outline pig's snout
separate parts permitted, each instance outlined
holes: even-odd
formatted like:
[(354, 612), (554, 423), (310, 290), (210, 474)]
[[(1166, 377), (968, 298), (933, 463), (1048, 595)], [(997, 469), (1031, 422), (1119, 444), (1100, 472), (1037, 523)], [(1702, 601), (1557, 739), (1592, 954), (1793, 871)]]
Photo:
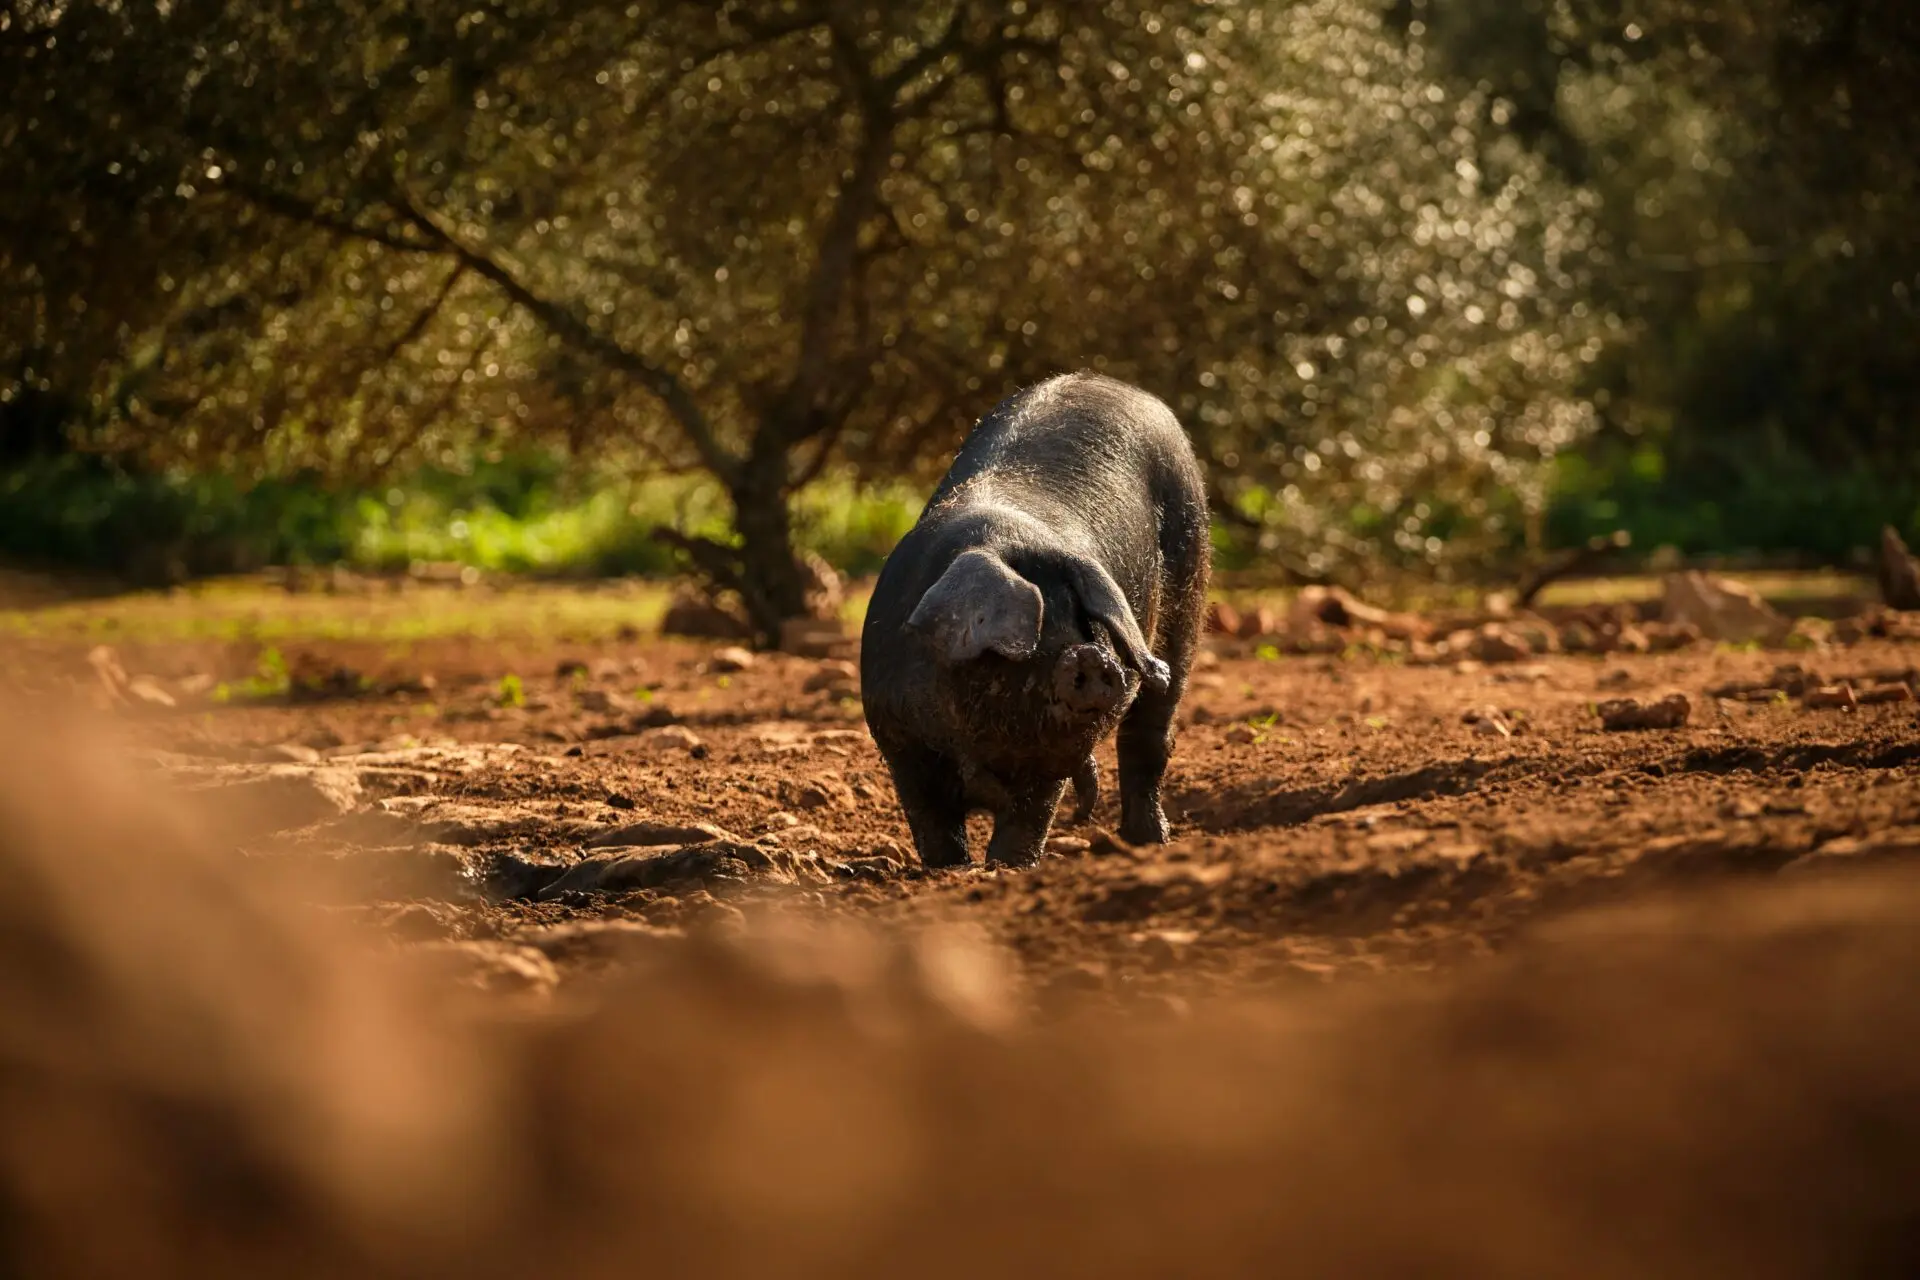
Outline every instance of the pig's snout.
[(1097, 645), (1083, 644), (1070, 647), (1062, 653), (1056, 665), (1054, 677), (1055, 694), (1062, 703), (1076, 712), (1104, 713), (1116, 710), (1127, 696), (1126, 675), (1117, 663)]

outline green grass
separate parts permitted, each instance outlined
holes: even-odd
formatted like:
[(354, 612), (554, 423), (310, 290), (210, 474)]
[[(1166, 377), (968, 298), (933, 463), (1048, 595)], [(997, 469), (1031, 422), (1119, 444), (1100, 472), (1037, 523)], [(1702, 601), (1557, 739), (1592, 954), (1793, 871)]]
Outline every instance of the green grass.
[[(0, 609), (0, 636), (60, 641), (117, 642), (247, 641), (269, 647), (308, 641), (357, 641), (402, 645), (450, 638), (603, 641), (630, 630), (656, 632), (673, 588), (670, 582), (634, 579), (592, 583), (510, 581), (467, 588), (408, 584), (397, 592), (387, 580), (368, 580), (363, 591), (293, 593), (256, 577), (209, 580), (169, 590), (149, 591), (28, 608)], [(1778, 603), (1872, 593), (1865, 578), (1833, 572), (1730, 574)], [(1555, 584), (1543, 594), (1545, 603), (1558, 606), (1634, 602), (1657, 597), (1661, 588), (1658, 576), (1635, 575), (1575, 580)], [(1267, 606), (1283, 617), (1292, 592), (1238, 590), (1227, 593), (1238, 607)], [(854, 584), (842, 609), (843, 620), (856, 626), (864, 616), (870, 582)], [(1383, 606), (1420, 607), (1423, 602), (1384, 593)], [(1279, 652), (1264, 646), (1257, 656), (1278, 659)], [(277, 680), (275, 673), (262, 670), (261, 681)]]
[(151, 591), (31, 609), (0, 610), (0, 637), (101, 642), (248, 641), (271, 645), (303, 641), (344, 640), (401, 644), (457, 637), (484, 639), (609, 639), (625, 629), (656, 630), (671, 593), (669, 583), (631, 582), (592, 586), (530, 583), (471, 588), (417, 587), (393, 594), (377, 584), (367, 595), (292, 594), (256, 579), (211, 581), (165, 591)]
[[(341, 489), (301, 476), (246, 485), (222, 477), (132, 473), (97, 459), (72, 456), (43, 460), (0, 475), (0, 553), (23, 561), (132, 574), (148, 580), (247, 572), (267, 565), (343, 564), (367, 570), (391, 571), (422, 562), (453, 563), (496, 574), (581, 577), (670, 576), (682, 569), (673, 551), (653, 536), (660, 527), (723, 540), (729, 534), (730, 506), (720, 486), (700, 476), (646, 475), (616, 464), (585, 470), (548, 455), (522, 455), (476, 465), (468, 471), (424, 471), (372, 489)], [(925, 494), (900, 484), (856, 485), (830, 476), (795, 495), (795, 542), (848, 573), (872, 573), (916, 518)]]

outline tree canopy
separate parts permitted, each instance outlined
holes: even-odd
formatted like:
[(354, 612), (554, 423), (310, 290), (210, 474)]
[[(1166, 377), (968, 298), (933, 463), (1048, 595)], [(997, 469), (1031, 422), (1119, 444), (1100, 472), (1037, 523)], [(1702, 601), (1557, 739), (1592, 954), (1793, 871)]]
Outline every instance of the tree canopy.
[(734, 499), (736, 541), (684, 545), (768, 637), (803, 604), (786, 511), (793, 491), (829, 467), (875, 476), (936, 474), (965, 426), (1014, 385), (1090, 365), (1134, 379), (1175, 403), (1207, 455), (1226, 511), (1275, 557), (1313, 574), (1356, 556), (1471, 557), (1505, 541), (1539, 505), (1544, 462), (1581, 439), (1594, 417), (1579, 389), (1618, 325), (1590, 293), (1601, 256), (1591, 198), (1522, 141), (1485, 127), (1493, 92), (1449, 87), (1366, 0), (1214, 4), (1201, 0), (912, 0), (697, 0), (181, 0), (83, 5), (15, 2), (0, 8), (0, 142), (23, 199), (0, 210), (0, 362), (14, 408), (35, 397), (72, 406), (90, 444), (235, 471), (362, 471), (457, 455), (496, 439), (550, 439), (716, 476)]
[(1613, 436), (1657, 444), (1668, 471), (1695, 494), (1727, 494), (1752, 481), (1816, 484), (1822, 476), (1854, 475), (1885, 484), (1920, 484), (1920, 370), (1912, 357), (1920, 345), (1920, 167), (1914, 162), (1914, 129), (1920, 118), (1920, 8), (1904, 0), (1396, 0), (1395, 15), (1449, 77), (1487, 89), (1491, 125), (1509, 129), (1595, 197), (1599, 235), (1612, 252), (1609, 271), (1593, 280), (1598, 301), (1633, 321), (1603, 362), (1590, 390)]

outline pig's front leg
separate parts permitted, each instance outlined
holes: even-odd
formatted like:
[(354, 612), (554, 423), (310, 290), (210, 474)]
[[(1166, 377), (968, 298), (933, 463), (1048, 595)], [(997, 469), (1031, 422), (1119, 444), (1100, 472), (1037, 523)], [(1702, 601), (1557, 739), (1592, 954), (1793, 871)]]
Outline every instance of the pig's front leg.
[(965, 821), (969, 805), (956, 766), (936, 753), (904, 744), (890, 744), (881, 751), (891, 774), (921, 862), (930, 869), (965, 866), (969, 861)]
[(1030, 864), (1039, 858), (1050, 828), (1055, 809), (1065, 793), (1067, 782), (1063, 779), (1030, 786), (1008, 786), (1006, 803), (994, 811), (994, 828), (987, 852), (988, 861), (997, 864), (1019, 866)]

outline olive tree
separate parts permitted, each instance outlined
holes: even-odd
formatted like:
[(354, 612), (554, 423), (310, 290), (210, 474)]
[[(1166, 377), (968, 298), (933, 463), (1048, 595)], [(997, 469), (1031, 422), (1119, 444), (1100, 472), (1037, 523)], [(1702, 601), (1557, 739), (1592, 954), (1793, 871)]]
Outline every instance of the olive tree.
[(1068, 367), (1105, 366), (1169, 397), (1193, 423), (1231, 512), (1300, 546), (1303, 563), (1386, 550), (1427, 558), (1434, 536), (1498, 522), (1500, 503), (1585, 423), (1564, 392), (1592, 319), (1559, 302), (1578, 286), (1583, 214), (1519, 155), (1481, 144), (1470, 104), (1439, 89), (1364, 1), (1048, 0), (461, 0), (360, 0), (266, 6), (235, 0), (13, 5), (0, 10), (0, 144), (31, 198), (0, 214), (0, 358), (14, 363), (10, 394), (70, 395), (87, 405), (92, 443), (205, 466), (354, 470), (458, 453), (491, 436), (643, 450), (650, 466), (709, 472), (732, 498), (734, 539), (678, 541), (715, 588), (735, 594), (764, 641), (805, 607), (788, 500), (826, 468), (927, 476), (969, 421), (1013, 385)]

